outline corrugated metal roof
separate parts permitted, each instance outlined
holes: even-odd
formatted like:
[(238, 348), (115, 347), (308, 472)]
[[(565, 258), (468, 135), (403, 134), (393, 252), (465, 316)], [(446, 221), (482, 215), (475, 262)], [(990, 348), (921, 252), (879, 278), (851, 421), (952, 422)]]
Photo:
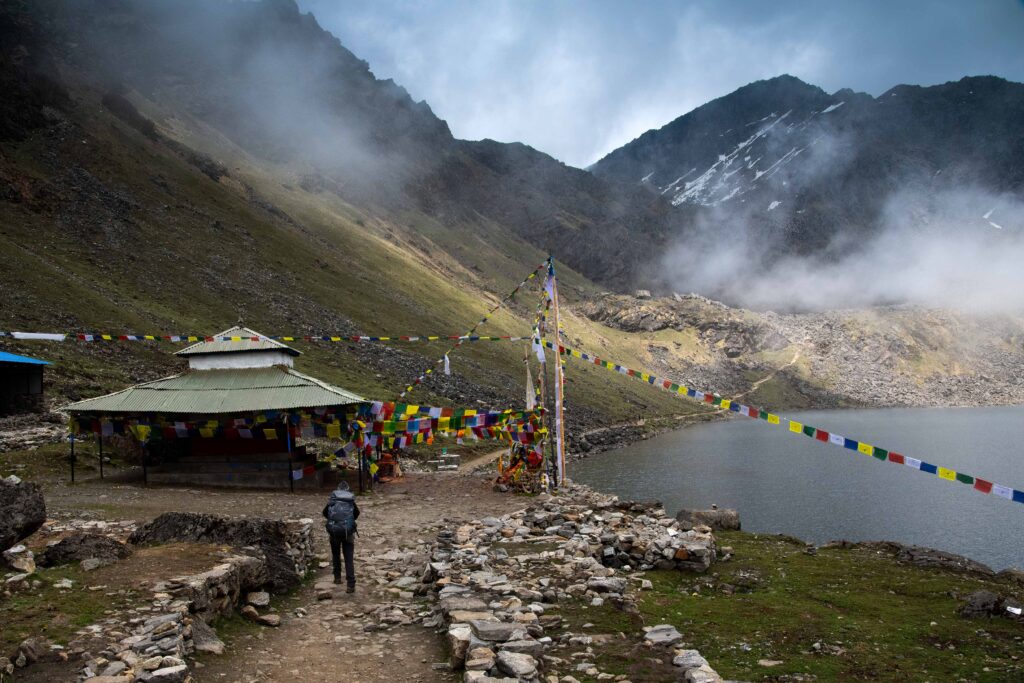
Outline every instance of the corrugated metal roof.
[(118, 392), (71, 404), (64, 409), (72, 413), (146, 413), (213, 414), (239, 413), (333, 406), (364, 402), (359, 396), (283, 366), (222, 370), (197, 370), (142, 384)]
[(36, 365), (48, 365), (51, 364), (47, 361), (0, 351), (0, 362)]
[(249, 328), (239, 326), (235, 326), (211, 336), (216, 338), (225, 337), (240, 337), (244, 338), (261, 337), (257, 340), (245, 339), (238, 341), (202, 341), (177, 351), (174, 355), (187, 356), (201, 354), (226, 353), (237, 353), (241, 352), (275, 350), (284, 352), (294, 356), (300, 356), (301, 352), (275, 340), (265, 338), (265, 336)]

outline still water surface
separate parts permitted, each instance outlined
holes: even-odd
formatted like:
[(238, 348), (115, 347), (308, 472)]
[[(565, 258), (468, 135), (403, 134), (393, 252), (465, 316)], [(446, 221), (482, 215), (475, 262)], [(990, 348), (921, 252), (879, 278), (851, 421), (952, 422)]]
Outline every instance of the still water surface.
[[(965, 555), (999, 569), (1012, 566), (1024, 568), (1024, 505), (974, 491), (972, 487), (790, 433), (788, 429), (752, 419), (736, 418), (687, 428), (571, 463), (569, 475), (575, 480), (632, 499), (660, 499), (671, 514), (682, 507), (707, 507), (712, 504), (739, 509), (744, 530), (788, 534), (816, 543), (832, 539), (891, 540), (941, 549)], [(973, 408), (839, 410), (789, 413), (788, 418), (1018, 489), (1024, 489), (1024, 406)]]

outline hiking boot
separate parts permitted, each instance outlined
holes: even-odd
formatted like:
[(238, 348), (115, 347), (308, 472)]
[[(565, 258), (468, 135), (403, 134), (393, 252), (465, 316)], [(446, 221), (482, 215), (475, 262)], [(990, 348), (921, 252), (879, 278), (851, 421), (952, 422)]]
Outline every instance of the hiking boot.
[(342, 582), (340, 577), (334, 577), (333, 582), (335, 584), (341, 584)]
[(348, 585), (346, 590), (346, 594), (347, 593), (351, 594), (355, 592), (355, 586), (353, 585)]

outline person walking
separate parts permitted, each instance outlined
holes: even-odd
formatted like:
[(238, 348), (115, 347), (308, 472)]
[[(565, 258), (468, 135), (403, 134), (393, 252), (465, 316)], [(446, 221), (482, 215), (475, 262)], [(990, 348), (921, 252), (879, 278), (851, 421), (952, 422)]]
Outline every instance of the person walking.
[(326, 526), (330, 541), (333, 566), (334, 584), (341, 584), (341, 556), (343, 552), (347, 587), (346, 593), (354, 593), (356, 584), (354, 566), (354, 538), (357, 532), (356, 521), (360, 513), (354, 495), (350, 490), (347, 482), (341, 481), (336, 490), (331, 493), (327, 504), (323, 510), (323, 515), (326, 519)]

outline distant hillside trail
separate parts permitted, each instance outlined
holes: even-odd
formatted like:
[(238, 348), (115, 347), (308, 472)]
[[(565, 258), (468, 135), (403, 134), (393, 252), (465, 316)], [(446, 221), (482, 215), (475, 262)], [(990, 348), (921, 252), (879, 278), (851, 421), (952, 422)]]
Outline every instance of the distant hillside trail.
[(731, 400), (738, 400), (754, 392), (763, 384), (776, 377), (778, 373), (795, 364), (801, 356), (800, 351), (796, 350), (791, 360), (787, 363), (777, 368), (772, 372), (761, 379), (754, 382), (748, 390), (742, 393), (733, 396)]

